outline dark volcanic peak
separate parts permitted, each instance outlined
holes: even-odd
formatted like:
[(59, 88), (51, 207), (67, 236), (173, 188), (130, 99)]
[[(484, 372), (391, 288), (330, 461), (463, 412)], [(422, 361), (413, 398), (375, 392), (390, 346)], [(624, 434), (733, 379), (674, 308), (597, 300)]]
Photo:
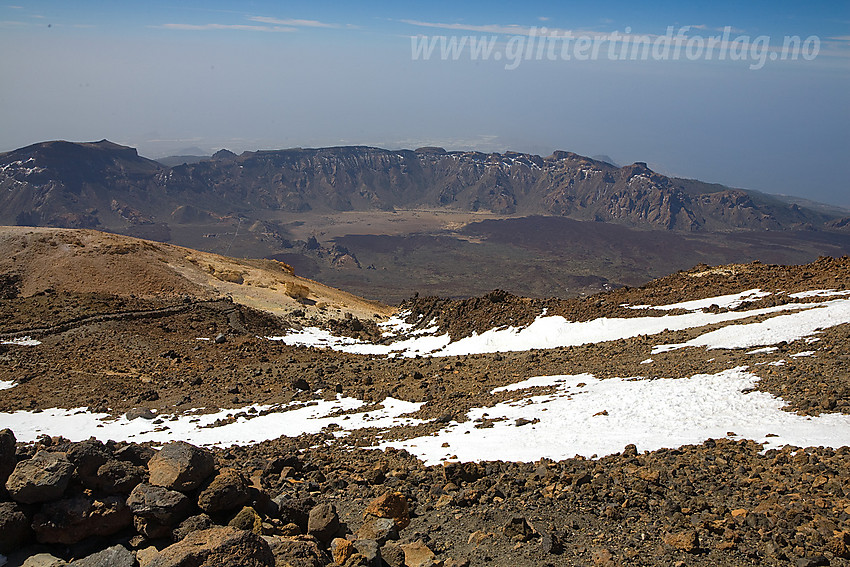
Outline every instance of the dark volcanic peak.
[(225, 149), (221, 149), (212, 155), (212, 159), (216, 160), (227, 159), (234, 159), (238, 157), (235, 153), (229, 150)]
[(101, 224), (100, 216), (114, 207), (112, 195), (126, 195), (146, 190), (152, 179), (165, 168), (156, 162), (139, 156), (136, 149), (103, 140), (97, 142), (79, 143), (63, 141), (43, 142), (0, 154), (0, 188), (5, 189), (0, 200), (0, 220), (5, 224), (42, 225), (78, 228), (93, 227)]
[(516, 152), (492, 153), (424, 148), (414, 150), (389, 150), (363, 146), (253, 151), (237, 155), (223, 149), (207, 160), (168, 167), (138, 156), (136, 150), (105, 141), (90, 143), (47, 142), (0, 155), (0, 188), (6, 189), (0, 198), (0, 222), (10, 224), (85, 225), (150, 222), (168, 217), (178, 206), (190, 205), (216, 215), (263, 210), (305, 211), (388, 210), (395, 208), (423, 207), (522, 215), (539, 214), (616, 223), (629, 226), (683, 231), (823, 227), (828, 217), (820, 212), (768, 198), (753, 198), (751, 192), (660, 175), (640, 161), (623, 168), (563, 150), (546, 157)]
[(136, 148), (120, 145), (105, 139), (95, 142), (70, 142), (62, 140), (42, 142), (34, 144), (8, 152), (0, 154), (0, 163), (6, 164), (15, 159), (26, 158), (39, 158), (44, 166), (52, 162), (57, 165), (63, 165), (70, 160), (89, 160), (104, 156), (119, 157), (125, 159), (138, 159), (149, 161), (139, 157)]

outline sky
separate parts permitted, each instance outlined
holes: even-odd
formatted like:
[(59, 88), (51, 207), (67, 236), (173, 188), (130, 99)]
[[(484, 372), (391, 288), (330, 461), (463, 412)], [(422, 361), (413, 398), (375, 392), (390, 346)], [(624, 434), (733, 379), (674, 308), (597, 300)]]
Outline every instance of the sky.
[(621, 165), (643, 160), (662, 173), (850, 206), (850, 2), (720, 1), (710, 3), (601, 1), (451, 2), (404, 3), (383, 1), (335, 3), (317, 1), (191, 2), (11, 1), (0, 8), (0, 152), (53, 138), (80, 141), (107, 139), (138, 148), (147, 158), (186, 153), (366, 144), (393, 149), (437, 145), (453, 150), (523, 151), (549, 156), (556, 148), (587, 155), (607, 155)]

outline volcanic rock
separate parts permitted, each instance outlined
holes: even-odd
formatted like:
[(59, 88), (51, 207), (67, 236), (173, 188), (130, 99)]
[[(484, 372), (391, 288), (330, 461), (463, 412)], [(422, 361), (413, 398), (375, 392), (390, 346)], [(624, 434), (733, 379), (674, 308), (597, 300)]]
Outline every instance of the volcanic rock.
[(370, 515), (377, 518), (390, 518), (394, 520), (396, 528), (400, 530), (408, 526), (410, 522), (410, 515), (407, 500), (403, 495), (397, 492), (388, 492), (373, 500), (367, 507), (364, 515), (367, 519)]
[(42, 543), (74, 544), (90, 536), (106, 536), (116, 533), (131, 524), (132, 515), (123, 498), (118, 496), (108, 496), (100, 500), (84, 495), (78, 495), (67, 499), (57, 500), (43, 504), (39, 512), (35, 514), (32, 524), (38, 541)]
[(272, 536), (264, 536), (263, 539), (269, 544), (277, 565), (300, 567), (324, 567), (332, 563), (332, 559), (320, 548), (315, 539), (309, 536), (288, 537)]
[(0, 487), (4, 486), (9, 476), (15, 468), (16, 462), (16, 440), (13, 432), (9, 429), (4, 429), (0, 431)]
[(164, 549), (147, 565), (150, 567), (274, 567), (275, 560), (270, 548), (264, 539), (250, 532), (229, 527), (216, 527), (191, 533), (183, 540)]
[(207, 529), (214, 526), (210, 517), (205, 514), (198, 514), (200, 515), (191, 516), (180, 523), (172, 532), (172, 537), (173, 541), (177, 542), (183, 539), (192, 532)]
[(192, 505), (190, 500), (185, 494), (159, 486), (143, 483), (136, 486), (132, 491), (126, 501), (133, 514), (138, 517), (155, 520), (165, 525), (174, 525), (189, 515)]
[(110, 494), (126, 494), (132, 491), (142, 480), (144, 476), (144, 469), (126, 461), (111, 459), (97, 469), (96, 484), (99, 489)]
[(225, 469), (218, 474), (201, 492), (198, 497), (198, 506), (208, 514), (236, 509), (247, 503), (250, 498), (248, 484), (240, 473), (232, 469)]
[(0, 502), (0, 553), (7, 553), (16, 549), (22, 546), (31, 534), (30, 526), (30, 522), (22, 507), (18, 504), (13, 502)]
[(121, 545), (115, 545), (104, 550), (81, 559), (73, 561), (69, 564), (69, 567), (133, 567), (137, 564), (134, 554)]
[(64, 492), (72, 476), (74, 468), (64, 453), (52, 452), (41, 450), (30, 459), (18, 462), (13, 471), (6, 482), (6, 488), (12, 498), (19, 502), (28, 504), (58, 499)]
[(333, 504), (326, 503), (322, 503), (310, 510), (307, 528), (307, 533), (317, 538), (319, 541), (327, 543), (336, 535), (340, 528), (340, 524), (336, 509)]
[(399, 545), (404, 553), (404, 559), (406, 567), (433, 567), (442, 566), (442, 561), (437, 561), (435, 555), (422, 540), (418, 540), (408, 544)]
[(181, 441), (165, 444), (161, 450), (152, 457), (148, 464), (151, 484), (181, 491), (190, 491), (195, 489), (212, 474), (214, 467), (214, 460), (210, 452)]

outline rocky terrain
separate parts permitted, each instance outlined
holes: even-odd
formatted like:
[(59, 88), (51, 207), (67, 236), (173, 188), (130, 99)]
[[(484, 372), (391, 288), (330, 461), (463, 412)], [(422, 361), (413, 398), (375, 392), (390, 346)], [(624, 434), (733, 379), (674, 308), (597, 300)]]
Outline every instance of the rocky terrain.
[(262, 566), (388, 565), (394, 567), (481, 565), (848, 565), (848, 450), (786, 448), (760, 453), (760, 446), (748, 441), (710, 440), (702, 445), (639, 454), (633, 445), (600, 460), (569, 459), (557, 462), (449, 464), (426, 468), (404, 452), (340, 451), (314, 447), (320, 439), (281, 440), (246, 448), (209, 451), (176, 441), (157, 450), (135, 444), (89, 441), (74, 443), (47, 436), (35, 444), (15, 446), (11, 431), (0, 431), (4, 461), (5, 498), (0, 504), (0, 551), (11, 552), (12, 565), (134, 566), (235, 565)]
[[(850, 267), (848, 258), (822, 258), (808, 265), (782, 266), (758, 263), (694, 267), (642, 285), (577, 299), (527, 299), (498, 290), (466, 301), (416, 296), (393, 309), (299, 279), (289, 269), (89, 231), (4, 228), (0, 305), (0, 428), (0, 514), (0, 553), (9, 565), (383, 565), (411, 567), (433, 565), (850, 565), (850, 480), (847, 448), (789, 441), (797, 432), (832, 426), (838, 440), (850, 411), (850, 317), (842, 314)], [(663, 434), (622, 419), (649, 402), (637, 392), (575, 406), (603, 386), (697, 384), (702, 375), (718, 390), (730, 374), (751, 376), (702, 413), (711, 390), (690, 390), (662, 420), (682, 422)], [(565, 440), (573, 429), (556, 414), (558, 403), (572, 403), (568, 419), (580, 424), (574, 450), (554, 458), (462, 458), (490, 434), (508, 450), (559, 444), (547, 427), (547, 408)], [(729, 328), (741, 336), (793, 316), (792, 329), (827, 311), (836, 315), (783, 340), (766, 336), (748, 347), (682, 347)], [(502, 332), (513, 332), (505, 347), (454, 355), (385, 355), (399, 341), (430, 341), (445, 333), (449, 348), (487, 336), (498, 346)], [(544, 317), (611, 338), (566, 341), (562, 346), (513, 346)], [(733, 414), (759, 407), (754, 426)], [(573, 374), (573, 387), (539, 379)], [(618, 335), (611, 330), (632, 324), (646, 330)], [(712, 426), (724, 404), (736, 409)], [(694, 435), (681, 437), (675, 428), (696, 427)], [(296, 284), (308, 287), (307, 295), (294, 293)]]

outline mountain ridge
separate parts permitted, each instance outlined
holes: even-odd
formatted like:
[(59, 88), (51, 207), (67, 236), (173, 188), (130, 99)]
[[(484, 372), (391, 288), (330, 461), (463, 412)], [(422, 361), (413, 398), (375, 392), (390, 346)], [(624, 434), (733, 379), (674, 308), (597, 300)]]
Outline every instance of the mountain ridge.
[(0, 154), (0, 223), (85, 228), (163, 223), (179, 206), (191, 206), (214, 216), (247, 215), (256, 210), (313, 211), (392, 210), (396, 208), (425, 207), (515, 215), (541, 214), (613, 223), (643, 228), (679, 231), (825, 229), (832, 215), (750, 191), (660, 175), (641, 162), (619, 167), (560, 149), (547, 157), (517, 152), (489, 153), (428, 148), (393, 150), (363, 146), (247, 151), (237, 155), (225, 150), (198, 162), (170, 166), (139, 156), (135, 149), (103, 140), (85, 143), (58, 141), (44, 142)]

